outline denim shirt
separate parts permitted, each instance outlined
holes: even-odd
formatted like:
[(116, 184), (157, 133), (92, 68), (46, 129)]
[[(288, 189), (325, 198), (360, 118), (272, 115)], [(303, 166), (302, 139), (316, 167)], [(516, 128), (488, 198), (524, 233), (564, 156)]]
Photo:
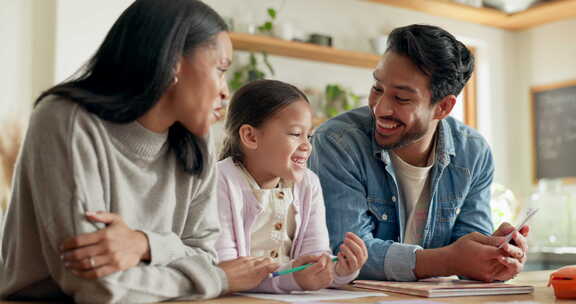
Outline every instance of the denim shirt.
[(428, 216), (420, 246), (403, 243), (407, 215), (405, 205), (399, 196), (399, 189), (388, 151), (381, 149), (374, 137), (374, 119), (369, 107), (362, 107), (343, 114), (328, 121), (318, 128), (313, 137), (313, 149), (308, 166), (319, 175), (325, 199), (327, 223), (332, 251), (336, 253), (347, 231), (354, 232), (364, 240), (368, 249), (368, 259), (358, 278), (367, 279), (405, 281), (417, 280), (414, 274), (417, 250), (425, 248), (436, 248), (448, 245), (462, 236), (474, 231), (490, 235), (493, 230), (489, 200), (494, 168), (492, 155), (487, 143), (478, 132), (451, 117), (440, 120), (437, 129), (436, 161), (430, 172), (430, 202)]

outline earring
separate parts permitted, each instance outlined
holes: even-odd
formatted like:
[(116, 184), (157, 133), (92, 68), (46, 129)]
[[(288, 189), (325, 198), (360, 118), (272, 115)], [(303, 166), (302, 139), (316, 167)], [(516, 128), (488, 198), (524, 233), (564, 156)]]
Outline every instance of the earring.
[(175, 75), (173, 79), (173, 83), (171, 84), (176, 85), (177, 84), (179, 80), (177, 76)]

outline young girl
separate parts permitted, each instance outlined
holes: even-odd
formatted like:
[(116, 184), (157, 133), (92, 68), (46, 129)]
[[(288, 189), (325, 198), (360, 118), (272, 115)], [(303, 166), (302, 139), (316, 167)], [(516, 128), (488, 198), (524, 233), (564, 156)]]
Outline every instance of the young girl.
[(227, 135), (217, 168), (218, 174), (218, 200), (222, 233), (216, 244), (219, 260), (224, 261), (244, 256), (261, 256), (268, 257), (281, 264), (280, 271), (310, 263), (314, 264), (305, 270), (266, 279), (254, 291), (283, 293), (298, 290), (313, 290), (346, 284), (355, 278), (367, 258), (367, 251), (363, 241), (350, 232), (340, 247), (336, 264), (331, 260), (328, 234), (325, 218), (325, 210), (320, 183), (316, 175), (305, 166), (311, 151), (309, 140), (312, 118), (311, 108), (306, 96), (296, 87), (279, 81), (264, 80), (252, 82), (240, 89), (234, 96), (231, 102), (225, 128)]

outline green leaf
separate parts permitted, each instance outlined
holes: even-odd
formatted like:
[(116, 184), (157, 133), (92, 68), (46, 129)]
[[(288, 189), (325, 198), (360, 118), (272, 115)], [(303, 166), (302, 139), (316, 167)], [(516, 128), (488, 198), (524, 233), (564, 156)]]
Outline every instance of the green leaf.
[(350, 92), (349, 95), (350, 99), (351, 98), (353, 103), (352, 107), (355, 108), (359, 106), (360, 105), (361, 97), (358, 95), (354, 93)]
[(337, 115), (338, 115), (338, 110), (336, 108), (332, 107), (331, 107), (327, 109), (327, 114), (328, 118), (331, 118)]
[(272, 30), (273, 26), (272, 22), (268, 21), (258, 27), (258, 30), (262, 33), (270, 33)]
[(249, 63), (250, 67), (256, 68), (257, 64), (257, 60), (255, 55), (254, 53), (250, 53)]
[(265, 73), (259, 70), (256, 70), (255, 72), (254, 70), (255, 78), (254, 80), (260, 80), (265, 78)]
[(244, 82), (242, 78), (243, 78), (243, 73), (239, 71), (238, 71), (234, 73), (232, 78), (229, 83), (229, 86), (232, 91), (234, 91), (238, 90), (242, 86)]
[(342, 96), (345, 95), (345, 90), (340, 87), (339, 85), (335, 85), (336, 96), (337, 98)]
[(272, 8), (268, 8), (267, 13), (268, 11), (268, 15), (274, 20), (275, 19), (277, 14), (276, 10)]
[(271, 75), (275, 75), (275, 72), (273, 67), (269, 61), (268, 54), (267, 52), (262, 52), (262, 54), (263, 60), (265, 64), (269, 70), (271, 74)]
[(348, 110), (350, 110), (352, 108), (346, 95), (342, 95), (345, 97), (342, 98), (342, 102), (343, 104), (342, 108), (347, 111)]
[(262, 71), (255, 69), (251, 70), (249, 70), (247, 74), (247, 82), (251, 82), (256, 80), (260, 80), (265, 78), (265, 74)]
[(328, 101), (333, 101), (336, 97), (336, 91), (337, 89), (335, 85), (328, 84), (326, 87), (325, 92), (327, 102)]

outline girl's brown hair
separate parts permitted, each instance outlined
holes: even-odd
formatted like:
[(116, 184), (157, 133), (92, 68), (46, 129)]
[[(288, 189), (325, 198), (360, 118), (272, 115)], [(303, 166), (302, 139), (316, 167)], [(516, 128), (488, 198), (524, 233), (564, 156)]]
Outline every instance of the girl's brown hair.
[(225, 131), (226, 133), (219, 159), (222, 160), (230, 156), (234, 161), (239, 162), (243, 161), (243, 156), (239, 134), (239, 130), (241, 126), (247, 124), (257, 128), (280, 110), (296, 101), (303, 100), (309, 103), (308, 99), (304, 93), (296, 87), (287, 83), (275, 80), (258, 80), (250, 83), (239, 89), (234, 95), (230, 104), (225, 125)]

